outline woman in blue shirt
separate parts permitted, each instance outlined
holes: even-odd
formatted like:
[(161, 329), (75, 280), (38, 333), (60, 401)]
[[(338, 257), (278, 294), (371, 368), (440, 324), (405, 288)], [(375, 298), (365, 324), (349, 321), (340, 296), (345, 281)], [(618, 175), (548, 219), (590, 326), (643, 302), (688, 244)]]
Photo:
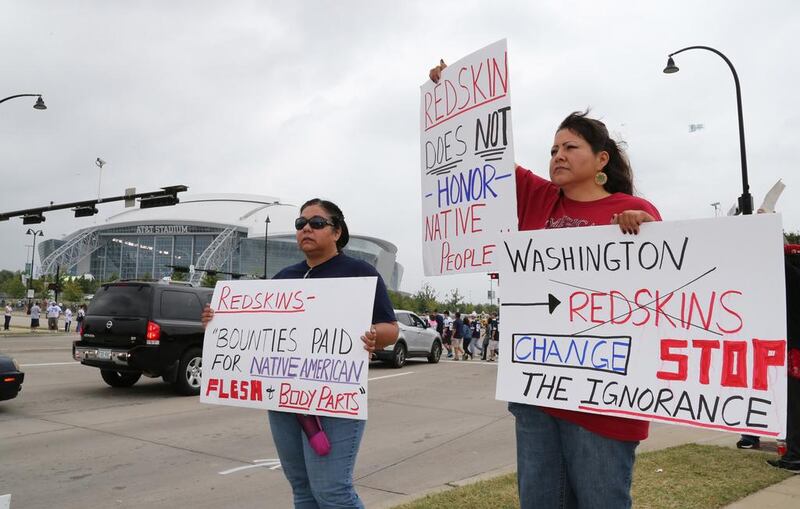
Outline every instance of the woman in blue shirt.
[[(331, 452), (325, 456), (318, 456), (311, 447), (297, 419), (296, 414), (269, 410), (270, 426), (283, 471), (292, 487), (295, 507), (301, 509), (344, 507), (363, 508), (363, 504), (353, 486), (353, 473), (357, 454), (366, 424), (364, 420), (322, 416), (320, 420), (331, 445)], [(341, 252), (350, 238), (342, 211), (332, 202), (315, 198), (301, 206), (300, 215), (295, 221), (297, 245), (305, 256), (305, 261), (286, 267), (276, 274), (275, 279), (325, 278), (377, 276), (377, 283), (373, 307), (372, 326), (361, 338), (365, 349), (370, 353), (395, 342), (398, 336), (398, 326), (384, 282), (374, 267), (363, 261), (352, 258)], [(213, 311), (207, 306), (202, 316), (205, 325), (213, 316)]]

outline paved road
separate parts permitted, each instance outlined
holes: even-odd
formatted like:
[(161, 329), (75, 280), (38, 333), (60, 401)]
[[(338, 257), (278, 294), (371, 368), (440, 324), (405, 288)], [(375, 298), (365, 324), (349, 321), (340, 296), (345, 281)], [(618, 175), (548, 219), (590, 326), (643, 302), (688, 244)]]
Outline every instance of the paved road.
[[(13, 355), (27, 372), (22, 394), (17, 399), (0, 403), (0, 495), (12, 493), (12, 509), (55, 507), (64, 509), (93, 507), (124, 508), (215, 508), (225, 506), (240, 508), (282, 508), (291, 506), (290, 489), (280, 470), (270, 468), (274, 463), (253, 467), (255, 461), (277, 459), (264, 412), (200, 404), (197, 398), (178, 397), (159, 379), (144, 379), (129, 389), (111, 389), (101, 380), (98, 370), (71, 361), (71, 335), (39, 337), (0, 337), (0, 351)], [(397, 371), (374, 362), (370, 368), (370, 417), (356, 468), (357, 489), (368, 507), (389, 507), (417, 495), (479, 475), (507, 471), (515, 466), (513, 422), (503, 403), (494, 400), (496, 364), (476, 362), (443, 362), (435, 366), (423, 361), (414, 361)]]

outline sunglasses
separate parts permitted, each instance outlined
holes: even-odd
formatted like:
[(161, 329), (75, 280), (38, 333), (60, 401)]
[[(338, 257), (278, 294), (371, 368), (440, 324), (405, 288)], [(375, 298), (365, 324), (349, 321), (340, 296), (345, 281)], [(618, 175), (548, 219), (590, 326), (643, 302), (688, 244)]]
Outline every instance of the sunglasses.
[(310, 218), (306, 218), (301, 216), (295, 220), (295, 226), (296, 230), (300, 231), (308, 224), (312, 229), (317, 230), (323, 229), (327, 226), (335, 226), (334, 223), (321, 216), (314, 216)]

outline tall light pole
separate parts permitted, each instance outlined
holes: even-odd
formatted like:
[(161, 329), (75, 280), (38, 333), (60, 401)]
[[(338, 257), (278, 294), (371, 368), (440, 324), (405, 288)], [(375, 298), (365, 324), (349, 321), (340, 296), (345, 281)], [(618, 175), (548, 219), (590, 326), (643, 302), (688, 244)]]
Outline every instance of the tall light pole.
[(101, 188), (102, 174), (103, 166), (108, 163), (99, 157), (97, 157), (95, 163), (98, 168), (99, 168), (98, 189), (98, 199), (100, 198), (101, 192)]
[(35, 260), (35, 256), (36, 236), (43, 236), (43, 230), (36, 230), (29, 228), (26, 233), (28, 235), (33, 235), (33, 239), (31, 259), (30, 274), (28, 281), (28, 288), (29, 290), (33, 288), (34, 264)]
[(36, 97), (38, 98), (33, 107), (35, 109), (39, 110), (43, 110), (47, 109), (47, 108), (42, 98), (41, 94), (19, 94), (15, 95), (9, 96), (0, 100), (0, 104), (11, 99), (22, 97)]
[(265, 230), (264, 253), (264, 275), (263, 279), (268, 279), (267, 272), (267, 268), (268, 246), (268, 229), (270, 222), (270, 218), (268, 214), (265, 221)]
[(740, 85), (737, 73), (734, 67), (728, 58), (721, 52), (713, 48), (706, 46), (689, 46), (669, 54), (667, 65), (662, 72), (668, 74), (672, 74), (678, 72), (679, 68), (676, 66), (672, 57), (675, 55), (688, 50), (699, 49), (707, 50), (720, 56), (728, 65), (733, 75), (735, 86), (737, 105), (740, 149), (742, 186), (742, 194), (738, 199), (739, 209), (742, 214), (753, 214), (753, 203), (752, 196), (749, 191), (745, 144), (742, 107)]

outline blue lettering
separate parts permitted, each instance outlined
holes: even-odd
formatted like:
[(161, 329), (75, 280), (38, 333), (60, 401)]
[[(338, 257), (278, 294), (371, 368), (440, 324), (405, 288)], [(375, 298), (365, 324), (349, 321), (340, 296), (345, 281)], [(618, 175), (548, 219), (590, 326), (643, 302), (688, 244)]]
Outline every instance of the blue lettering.
[(498, 195), (491, 186), (492, 182), (496, 179), (496, 170), (491, 164), (485, 164), (482, 168), (478, 167), (469, 169), (468, 172), (455, 175), (444, 176), (437, 179), (437, 199), (439, 208), (452, 206), (464, 202), (470, 202), (482, 200), (490, 197), (497, 198)]
[(592, 363), (595, 368), (600, 368), (600, 369), (608, 367), (608, 362), (606, 358), (602, 358), (602, 364), (598, 364), (595, 359), (595, 356), (598, 349), (599, 348), (607, 343), (604, 339), (595, 344), (592, 350)]
[(519, 355), (520, 348), (520, 344), (524, 341), (529, 341), (532, 339), (528, 336), (523, 336), (516, 341), (514, 352), (515, 357), (519, 360), (523, 360), (528, 358), (532, 353), (528, 352), (523, 356)]
[[(627, 356), (629, 352), (629, 344), (625, 342), (620, 342), (616, 341), (612, 343), (612, 363), (611, 367), (613, 371), (622, 372), (624, 373), (626, 370), (626, 364)], [(617, 354), (617, 347), (621, 347), (624, 351), (623, 353)], [(618, 358), (621, 362), (621, 365), (618, 366), (616, 361)]]

